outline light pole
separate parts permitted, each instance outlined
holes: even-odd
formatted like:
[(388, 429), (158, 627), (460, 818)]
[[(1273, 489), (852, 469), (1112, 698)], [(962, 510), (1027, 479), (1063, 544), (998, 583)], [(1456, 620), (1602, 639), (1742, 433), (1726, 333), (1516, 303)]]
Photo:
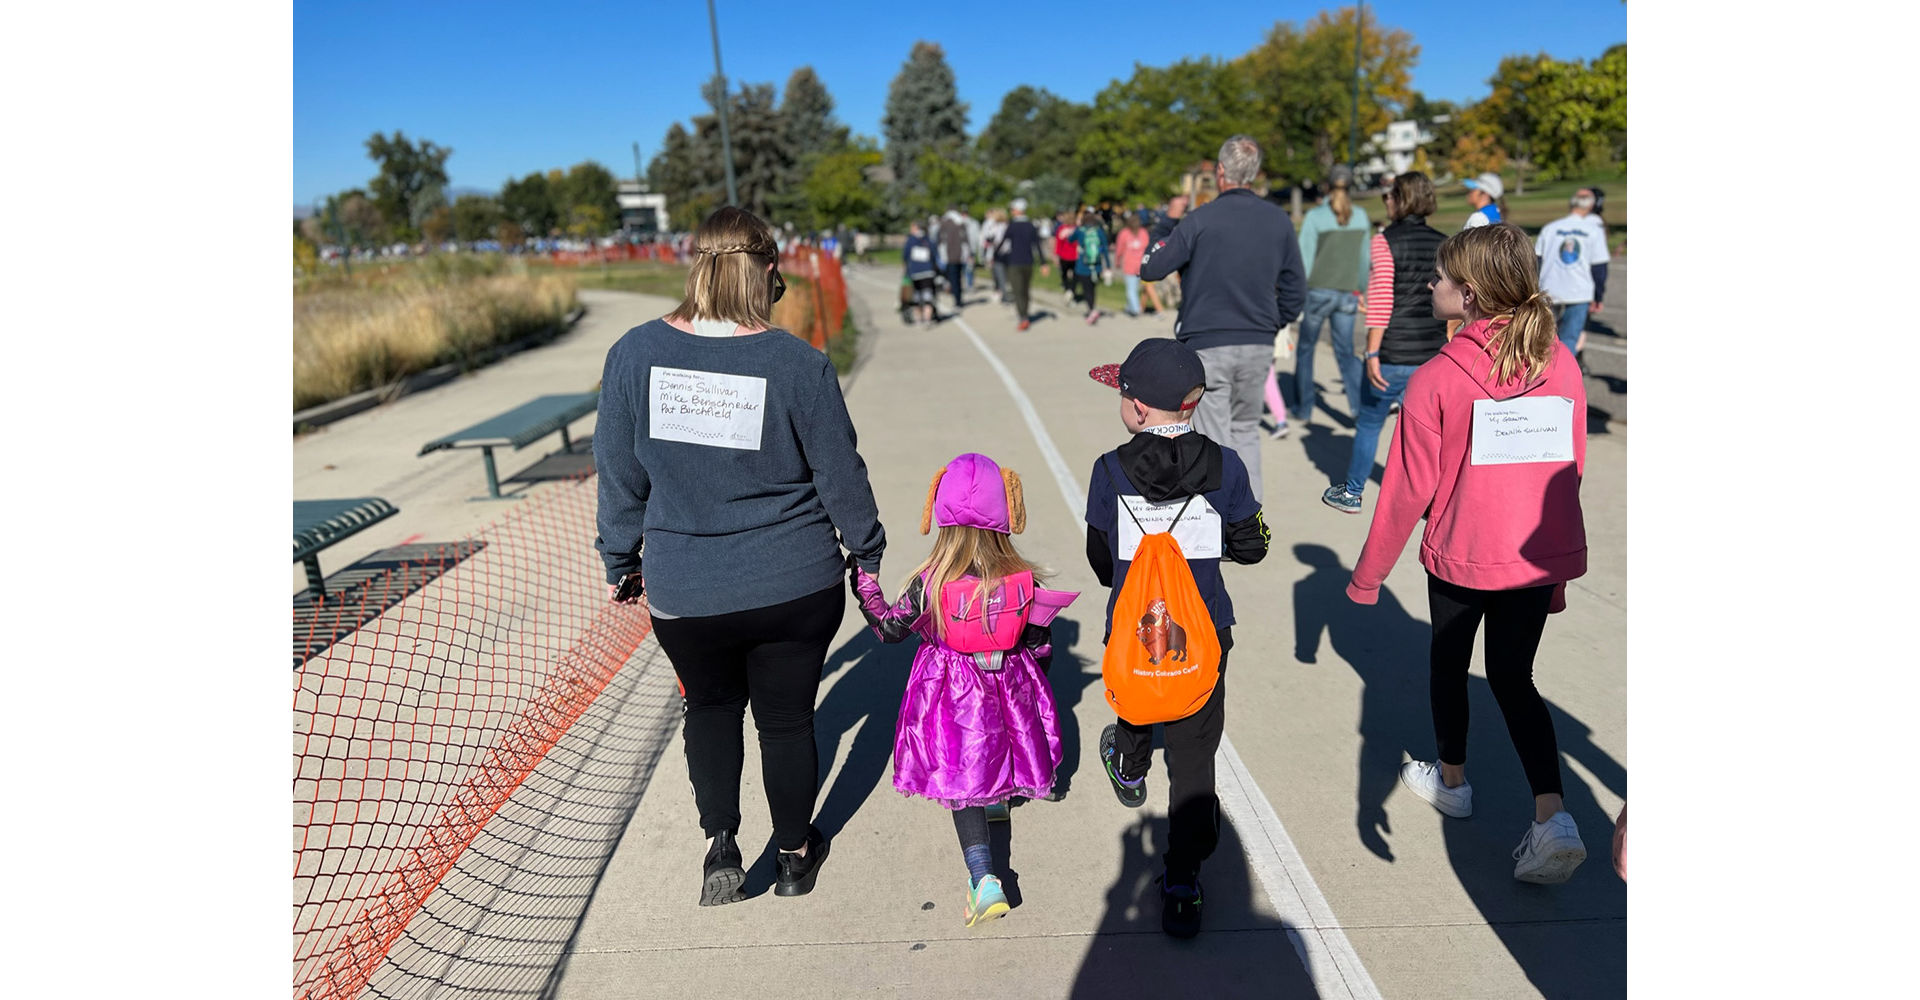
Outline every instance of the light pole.
[(1352, 90), (1352, 108), (1350, 124), (1349, 149), (1348, 163), (1350, 168), (1357, 166), (1358, 96), (1362, 54), (1361, 44), (1364, 21), (1364, 0), (1359, 0), (1356, 9), (1356, 38)]
[(727, 107), (728, 99), (726, 80), (722, 66), (717, 30), (717, 23), (713, 0), (707, 0), (717, 76), (719, 83), (718, 106), (728, 200), (729, 205), (738, 205), (737, 190), (731, 152)]

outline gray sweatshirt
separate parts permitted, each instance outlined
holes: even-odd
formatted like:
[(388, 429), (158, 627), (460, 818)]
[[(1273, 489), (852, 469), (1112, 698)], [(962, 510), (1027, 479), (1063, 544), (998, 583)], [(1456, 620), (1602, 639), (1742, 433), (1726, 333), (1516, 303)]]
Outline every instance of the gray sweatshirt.
[(699, 337), (655, 320), (630, 330), (608, 352), (593, 443), (598, 477), (598, 547), (611, 584), (640, 568), (644, 538), (644, 582), (650, 604), (675, 617), (710, 616), (784, 603), (842, 583), (845, 570), (842, 541), (860, 566), (876, 573), (886, 540), (834, 369), (825, 355), (781, 329), (739, 337)]

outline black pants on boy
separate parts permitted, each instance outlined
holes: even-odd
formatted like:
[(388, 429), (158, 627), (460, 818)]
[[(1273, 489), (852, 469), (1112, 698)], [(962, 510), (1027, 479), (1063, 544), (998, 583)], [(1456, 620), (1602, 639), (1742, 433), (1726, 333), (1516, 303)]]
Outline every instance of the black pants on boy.
[[(1224, 729), (1224, 699), (1228, 653), (1233, 644), (1230, 626), (1216, 630), (1221, 648), (1220, 678), (1204, 706), (1187, 718), (1163, 724), (1170, 796), (1169, 821), (1169, 844), (1165, 860), (1168, 871), (1176, 875), (1193, 875), (1216, 848), (1219, 836), (1218, 801), (1215, 788), (1215, 757)], [(1117, 727), (1115, 746), (1122, 776), (1130, 780), (1146, 775), (1151, 767), (1152, 725), (1139, 726), (1120, 718)]]
[(1096, 307), (1096, 300), (1097, 284), (1095, 276), (1091, 273), (1075, 273), (1075, 297), (1084, 305), (1087, 312), (1093, 311)]
[(743, 724), (745, 711), (751, 703), (759, 741), (764, 785), (778, 848), (792, 852), (805, 846), (818, 792), (818, 755), (813, 726), (820, 677), (829, 646), (840, 625), (846, 597), (846, 589), (838, 584), (813, 594), (776, 605), (715, 616), (653, 619), (654, 632), (687, 691), (683, 738), (702, 830), (707, 837), (740, 827), (740, 783), (744, 761)]
[(1487, 677), (1534, 795), (1562, 793), (1557, 744), (1550, 715), (1532, 679), (1533, 662), (1548, 614), (1554, 585), (1499, 591), (1482, 591), (1456, 585), (1428, 574), (1432, 627), (1430, 692), (1439, 761), (1463, 766), (1467, 759), (1469, 665), (1480, 620), (1486, 620), (1485, 660)]

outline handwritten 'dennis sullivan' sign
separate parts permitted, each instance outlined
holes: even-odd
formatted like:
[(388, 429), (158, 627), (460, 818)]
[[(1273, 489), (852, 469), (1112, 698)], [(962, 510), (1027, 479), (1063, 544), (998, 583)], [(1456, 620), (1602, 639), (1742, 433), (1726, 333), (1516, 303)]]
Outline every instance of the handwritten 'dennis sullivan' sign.
[(766, 397), (765, 378), (652, 366), (650, 370), (650, 438), (756, 451), (761, 447)]
[(1574, 400), (1561, 396), (1525, 397), (1504, 400), (1476, 400), (1473, 407), (1471, 465), (1481, 465), (1566, 462), (1575, 461), (1572, 433)]

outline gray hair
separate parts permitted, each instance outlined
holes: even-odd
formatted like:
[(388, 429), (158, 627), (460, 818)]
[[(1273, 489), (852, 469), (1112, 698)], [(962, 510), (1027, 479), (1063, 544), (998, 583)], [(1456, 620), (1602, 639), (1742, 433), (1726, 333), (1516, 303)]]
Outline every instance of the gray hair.
[(1026, 213), (1029, 204), (1025, 198), (1014, 198), (1010, 206), (1013, 212), (1018, 213)]
[(1218, 156), (1218, 162), (1226, 185), (1243, 186), (1251, 184), (1259, 173), (1262, 156), (1262, 152), (1257, 142), (1250, 135), (1236, 134), (1227, 139), (1221, 146)]

